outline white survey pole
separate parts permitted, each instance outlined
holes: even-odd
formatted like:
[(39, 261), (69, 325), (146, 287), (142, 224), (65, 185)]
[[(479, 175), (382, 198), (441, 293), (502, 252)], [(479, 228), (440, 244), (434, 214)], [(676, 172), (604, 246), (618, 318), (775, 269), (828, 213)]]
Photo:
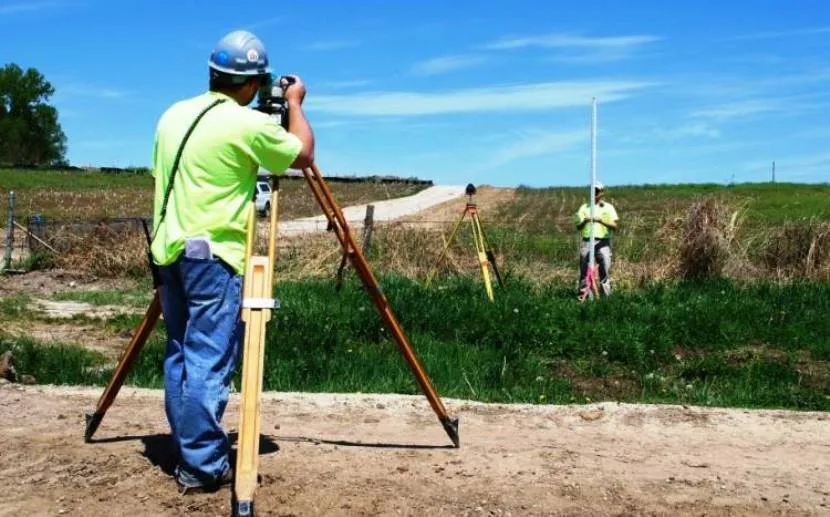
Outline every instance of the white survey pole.
[[(596, 168), (597, 118), (597, 105), (596, 98), (592, 97), (591, 139), (590, 183), (590, 192), (589, 196), (590, 202), (590, 226), (591, 230), (590, 234), (589, 267), (593, 268), (595, 264), (595, 224), (593, 220), (595, 217), (595, 196), (596, 174)], [(590, 297), (594, 295), (589, 292)]]

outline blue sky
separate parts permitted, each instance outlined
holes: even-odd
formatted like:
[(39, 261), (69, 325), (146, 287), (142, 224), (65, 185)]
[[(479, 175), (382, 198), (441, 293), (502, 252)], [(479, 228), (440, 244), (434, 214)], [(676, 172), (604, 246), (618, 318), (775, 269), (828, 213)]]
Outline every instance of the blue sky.
[(440, 184), (581, 185), (589, 181), (591, 97), (598, 97), (598, 177), (607, 184), (767, 181), (774, 160), (777, 181), (825, 182), (830, 172), (830, 4), (824, 0), (654, 2), (650, 1), (381, 1), (226, 2), (187, 0), (176, 1), (0, 0), (0, 65), (11, 62), (39, 69), (58, 90), (52, 100), (68, 139), (68, 158), (73, 165), (149, 166), (155, 123), (167, 105), (206, 90), (207, 59), (218, 38), (237, 28), (250, 29), (264, 41), (276, 73), (298, 73), (308, 85), (306, 109), (317, 138), (317, 161), (325, 174), (390, 174), (431, 179)]

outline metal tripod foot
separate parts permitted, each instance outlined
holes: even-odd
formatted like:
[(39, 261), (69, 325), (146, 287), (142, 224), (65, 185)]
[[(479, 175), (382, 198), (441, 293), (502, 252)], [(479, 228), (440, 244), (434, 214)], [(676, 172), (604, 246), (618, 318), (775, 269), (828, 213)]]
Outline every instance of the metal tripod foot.
[(95, 412), (95, 413), (85, 413), (86, 427), (84, 437), (84, 442), (89, 443), (100, 424), (103, 418), (104, 413)]
[(236, 501), (233, 507), (233, 513), (232, 517), (255, 517), (254, 505), (254, 501)]
[(460, 440), (458, 427), (459, 427), (459, 418), (448, 418), (440, 420), (446, 432), (454, 444), (455, 448), (460, 448)]

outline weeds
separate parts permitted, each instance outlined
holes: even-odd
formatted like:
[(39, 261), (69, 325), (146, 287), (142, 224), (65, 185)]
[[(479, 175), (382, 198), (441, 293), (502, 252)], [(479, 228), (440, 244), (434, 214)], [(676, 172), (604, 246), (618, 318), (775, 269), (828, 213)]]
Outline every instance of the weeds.
[(738, 211), (732, 211), (729, 207), (713, 198), (692, 204), (684, 218), (678, 253), (678, 267), (681, 278), (697, 280), (722, 276), (727, 262), (731, 256), (738, 227)]
[(765, 244), (762, 250), (761, 259), (766, 267), (779, 278), (826, 279), (830, 276), (830, 223), (813, 219), (788, 223), (774, 233)]
[[(826, 338), (830, 330), (827, 314), (830, 285), (737, 284), (728, 280), (651, 285), (635, 292), (623, 292), (587, 305), (574, 303), (570, 289), (554, 284), (542, 286), (515, 278), (503, 289), (498, 289), (495, 303), (488, 302), (479, 283), (454, 277), (429, 288), (400, 276), (384, 276), (381, 284), (430, 377), (442, 395), (487, 401), (564, 403), (596, 399), (829, 410), (830, 406), (830, 347)], [(418, 388), (399, 352), (358, 281), (349, 276), (338, 293), (330, 280), (279, 283), (276, 294), (283, 304), (270, 323), (267, 336), (264, 385), (266, 390), (418, 393)], [(161, 363), (164, 351), (162, 324), (142, 353), (129, 382), (140, 386), (161, 387)], [(99, 384), (105, 377), (86, 377), (85, 382)], [(136, 324), (135, 318), (121, 323), (129, 329)], [(67, 378), (81, 378), (77, 372), (60, 374)]]

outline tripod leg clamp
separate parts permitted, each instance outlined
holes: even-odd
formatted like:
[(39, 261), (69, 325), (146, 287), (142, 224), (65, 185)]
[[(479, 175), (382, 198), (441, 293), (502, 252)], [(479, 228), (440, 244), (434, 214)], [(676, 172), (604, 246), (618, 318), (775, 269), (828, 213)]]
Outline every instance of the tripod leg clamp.
[(280, 309), (280, 302), (278, 299), (270, 298), (248, 298), (243, 300), (242, 308), (259, 309)]

